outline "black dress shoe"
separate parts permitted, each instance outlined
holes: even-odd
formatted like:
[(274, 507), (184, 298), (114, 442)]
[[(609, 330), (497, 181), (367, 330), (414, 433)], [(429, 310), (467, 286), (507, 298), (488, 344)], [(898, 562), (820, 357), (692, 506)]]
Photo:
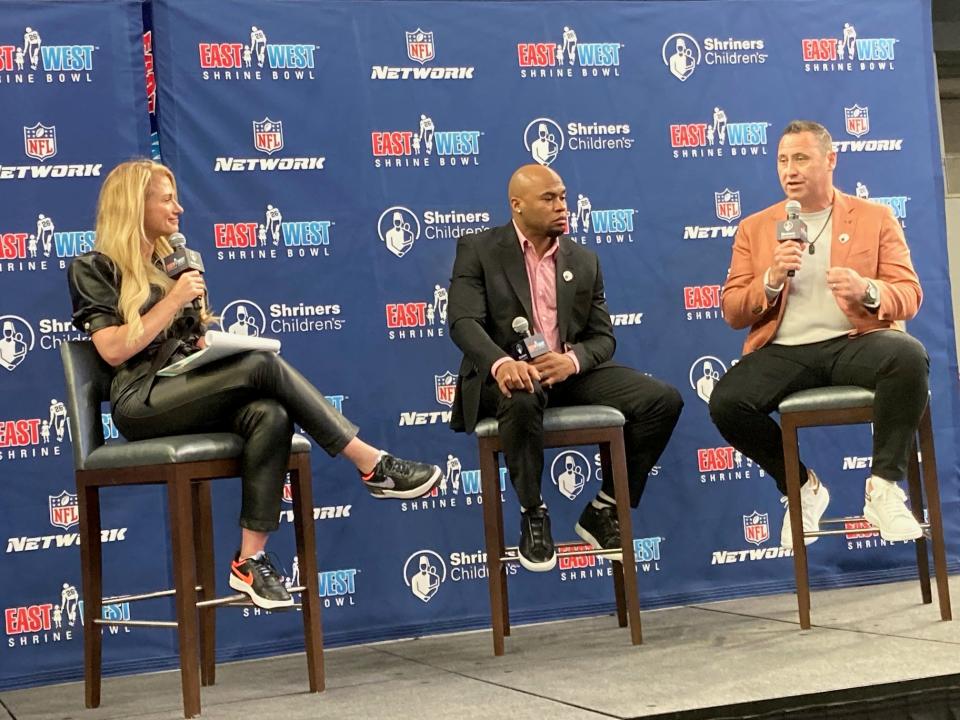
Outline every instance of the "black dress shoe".
[(612, 506), (597, 508), (590, 502), (583, 511), (575, 527), (575, 532), (595, 549), (609, 549), (615, 552), (603, 553), (604, 557), (619, 559), (621, 550), (621, 539), (616, 507)]
[(519, 545), (519, 560), (522, 566), (528, 570), (536, 572), (544, 572), (552, 570), (556, 564), (556, 554), (551, 532), (549, 515), (546, 508), (537, 508), (521, 513), (521, 537)]

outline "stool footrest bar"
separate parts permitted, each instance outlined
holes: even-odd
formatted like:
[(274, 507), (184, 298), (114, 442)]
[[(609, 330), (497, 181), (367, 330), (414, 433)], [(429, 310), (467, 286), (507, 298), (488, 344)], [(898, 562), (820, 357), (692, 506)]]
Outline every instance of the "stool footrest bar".
[(174, 628), (178, 627), (178, 623), (174, 621), (157, 621), (135, 620), (120, 620), (94, 619), (93, 624), (113, 626), (127, 626), (150, 627), (167, 627)]
[[(842, 529), (814, 531), (805, 531), (803, 534), (804, 537), (818, 537), (836, 535), (857, 534), (879, 532), (879, 529), (872, 525), (868, 528)], [(929, 531), (930, 527), (929, 523), (921, 523), (920, 528), (925, 531)]]
[[(563, 543), (555, 544), (558, 556), (561, 555), (567, 557), (590, 556), (603, 556), (618, 562), (621, 561), (622, 550), (618, 549), (586, 549), (563, 552), (561, 552), (561, 548), (572, 547), (578, 547), (584, 545), (584, 543), (568, 542), (570, 543)], [(510, 546), (505, 548), (506, 554), (500, 558), (501, 562), (519, 562), (519, 550), (517, 546)]]

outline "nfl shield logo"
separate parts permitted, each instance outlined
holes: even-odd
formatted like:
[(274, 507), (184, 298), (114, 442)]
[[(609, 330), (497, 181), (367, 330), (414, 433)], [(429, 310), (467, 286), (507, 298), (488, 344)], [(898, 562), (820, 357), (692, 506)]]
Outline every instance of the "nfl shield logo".
[(451, 407), (453, 405), (456, 389), (456, 375), (448, 371), (442, 375), (435, 375), (435, 385), (436, 399), (438, 403)]
[(289, 503), (293, 502), (292, 488), (289, 479), (285, 481), (283, 486), (282, 497), (283, 501)]
[(55, 155), (57, 151), (55, 126), (44, 126), (38, 123), (31, 127), (24, 126), (24, 146), (25, 154), (29, 157), (42, 161)]
[(417, 30), (405, 33), (406, 37), (407, 54), (410, 59), (422, 64), (435, 58), (435, 54), (434, 37), (433, 32), (426, 32), (419, 28)]
[(855, 105), (851, 108), (844, 107), (845, 121), (845, 126), (847, 133), (858, 138), (869, 132), (870, 127), (869, 118), (869, 111), (868, 107), (862, 107)]
[(729, 223), (741, 216), (740, 192), (726, 188), (720, 192), (715, 192), (715, 198), (716, 214), (718, 218)]
[(747, 542), (758, 546), (769, 539), (769, 526), (768, 513), (761, 514), (755, 511), (750, 515), (742, 515), (743, 520), (744, 536)]
[(67, 530), (74, 525), (78, 524), (79, 519), (77, 495), (64, 491), (56, 496), (48, 496), (49, 502), (49, 516), (51, 525)]
[(282, 121), (272, 121), (268, 117), (261, 121), (253, 121), (254, 146), (258, 150), (270, 154), (283, 149), (283, 142)]

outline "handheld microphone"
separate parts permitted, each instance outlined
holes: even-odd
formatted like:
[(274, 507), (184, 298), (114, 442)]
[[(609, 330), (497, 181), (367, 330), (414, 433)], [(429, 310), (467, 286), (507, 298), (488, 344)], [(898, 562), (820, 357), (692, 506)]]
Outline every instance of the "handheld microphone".
[[(174, 251), (163, 259), (163, 266), (169, 278), (176, 279), (185, 272), (193, 270), (203, 273), (204, 267), (202, 259), (199, 253), (186, 247), (186, 237), (181, 233), (177, 232), (170, 235), (168, 241)], [(192, 305), (197, 311), (202, 311), (203, 303), (202, 298), (198, 297), (193, 300)]]
[[(795, 200), (791, 200), (786, 203), (787, 220), (777, 222), (777, 234), (776, 238), (778, 242), (794, 241), (799, 242), (806, 243), (808, 237), (806, 224), (799, 217), (801, 206), (799, 202)], [(790, 277), (795, 276), (795, 270), (789, 270), (787, 274)]]
[(521, 340), (513, 345), (513, 352), (517, 359), (528, 361), (545, 354), (549, 352), (549, 348), (542, 333), (531, 333), (528, 320), (525, 317), (519, 316), (512, 321), (511, 326), (514, 331), (521, 336)]

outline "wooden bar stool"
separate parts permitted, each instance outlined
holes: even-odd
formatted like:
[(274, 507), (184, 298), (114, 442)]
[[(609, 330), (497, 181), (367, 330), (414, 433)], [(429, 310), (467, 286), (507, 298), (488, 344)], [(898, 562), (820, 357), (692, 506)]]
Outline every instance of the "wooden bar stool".
[[(210, 480), (239, 477), (243, 438), (229, 433), (172, 436), (133, 442), (105, 445), (101, 417), (101, 403), (108, 400), (112, 373), (89, 341), (69, 341), (60, 346), (66, 378), (68, 415), (72, 436), (79, 511), (84, 638), (85, 705), (90, 709), (100, 706), (102, 651), (101, 625), (126, 625), (177, 628), (184, 714), (187, 719), (200, 714), (200, 683), (207, 687), (215, 682), (215, 609), (221, 605), (249, 604), (244, 593), (216, 598)], [(102, 554), (99, 492), (102, 487), (166, 485), (173, 558), (173, 589), (104, 598), (102, 594)], [(315, 547), (309, 440), (295, 434), (288, 468), (293, 498), (293, 517), (296, 546), (304, 587), (290, 589), (300, 593), (310, 692), (320, 692), (324, 687), (321, 621)], [(103, 618), (102, 606), (173, 595), (176, 621), (118, 620)]]
[[(632, 644), (637, 645), (642, 642), (637, 583), (623, 435), (624, 416), (619, 410), (605, 406), (575, 406), (546, 409), (543, 420), (544, 448), (552, 448), (597, 444), (600, 450), (601, 468), (604, 477), (613, 477), (622, 548), (613, 562), (613, 576), (619, 626), (626, 627), (629, 622)], [(499, 454), (502, 450), (496, 419), (490, 418), (479, 422), (475, 431), (478, 438), (489, 590), (491, 607), (494, 650), (496, 657), (504, 654), (504, 636), (510, 633), (509, 608), (505, 565), (518, 561), (518, 548), (505, 546), (499, 479)], [(591, 555), (611, 556), (610, 550), (590, 550), (569, 551), (568, 556)], [(556, 544), (558, 552), (563, 547), (584, 544), (580, 541)]]
[[(786, 471), (786, 483), (794, 551), (794, 563), (800, 623), (802, 629), (810, 629), (810, 595), (805, 538), (844, 534), (849, 531), (844, 528), (805, 532), (802, 523), (800, 494), (798, 428), (807, 427), (868, 423), (873, 422), (874, 391), (854, 386), (836, 386), (819, 388), (793, 393), (779, 404)], [(932, 424), (928, 402), (919, 424), (919, 448), (923, 463), (923, 489), (917, 451), (918, 444), (915, 436), (909, 459), (908, 482), (911, 509), (925, 532), (916, 542), (917, 563), (923, 604), (932, 602), (927, 546), (927, 534), (931, 540), (941, 619), (952, 620)], [(842, 518), (822, 519), (820, 525), (840, 525), (865, 519), (861, 516), (850, 516)], [(929, 522), (924, 522), (923, 505), (923, 490), (925, 489)]]

